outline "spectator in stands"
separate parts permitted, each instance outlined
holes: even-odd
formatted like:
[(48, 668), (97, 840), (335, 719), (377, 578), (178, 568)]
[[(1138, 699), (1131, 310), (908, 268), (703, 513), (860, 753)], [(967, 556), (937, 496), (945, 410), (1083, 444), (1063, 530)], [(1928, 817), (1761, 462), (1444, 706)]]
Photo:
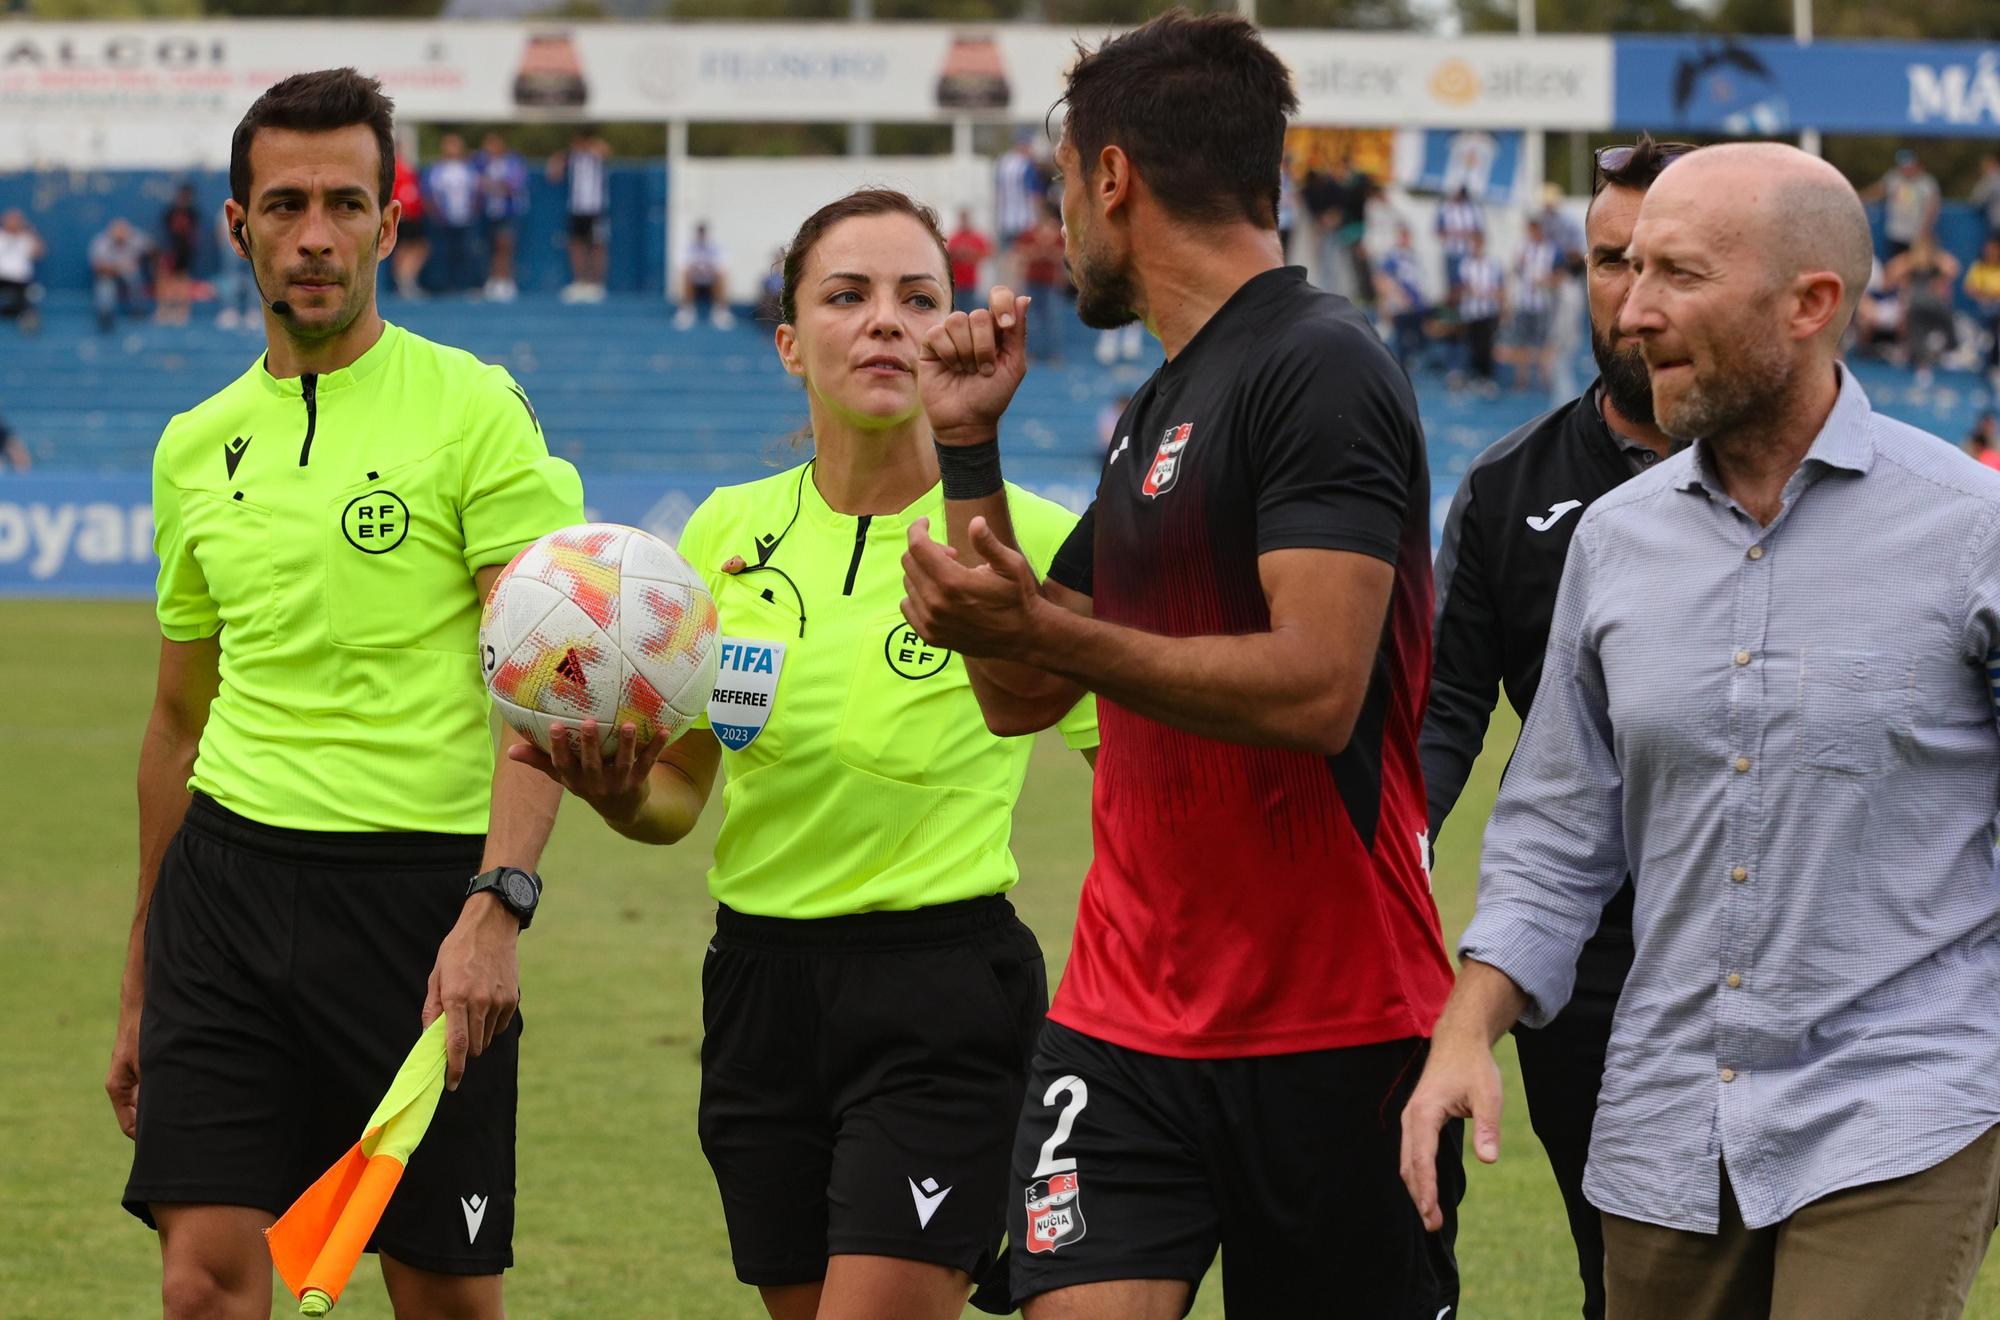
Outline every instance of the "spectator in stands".
[(1988, 407), (1979, 414), (1963, 445), (1967, 453), (1989, 468), (2000, 470), (2000, 414)]
[(958, 213), (957, 225), (947, 241), (947, 251), (951, 265), (955, 306), (962, 309), (985, 305), (981, 280), (982, 265), (995, 253), (993, 241), (977, 228), (969, 210), (961, 209)]
[(1977, 321), (1987, 338), (1986, 362), (1990, 383), (2000, 392), (2000, 230), (1985, 238), (1979, 257), (1967, 271), (1963, 286), (1966, 295), (1973, 305)]
[[(216, 323), (219, 329), (253, 328), (261, 324), (251, 303), (252, 296), (247, 263), (227, 258), (221, 263), (216, 275), (215, 286), (218, 307)], [(220, 251), (227, 253), (233, 249), (226, 207), (217, 207), (214, 236)]]
[(398, 295), (413, 300), (422, 296), (420, 274), (430, 252), (429, 228), (420, 176), (408, 156), (399, 152), (394, 169), (393, 199), (401, 206), (395, 248), (391, 258), (393, 279)]
[(1388, 328), (1387, 340), (1400, 365), (1408, 372), (1414, 369), (1425, 348), (1424, 323), (1428, 310), (1419, 261), (1413, 243), (1413, 235), (1406, 224), (1398, 224), (1395, 244), (1377, 261), (1374, 276), (1375, 306)]
[(727, 302), (726, 275), (726, 253), (712, 238), (706, 222), (698, 222), (682, 256), (682, 301), (674, 322), (676, 330), (687, 330), (694, 326), (698, 318), (708, 318), (717, 329), (728, 329), (735, 323)]
[(107, 333), (113, 330), (118, 312), (135, 312), (145, 296), (145, 264), (152, 251), (153, 244), (124, 218), (115, 218), (90, 244), (88, 256), (93, 282), (93, 304), (99, 331)]
[(0, 417), (0, 462), (6, 469), (16, 472), (26, 472), (32, 465), (32, 458), (26, 445), (17, 432), (11, 429), (4, 417)]
[(1364, 306), (1372, 299), (1371, 278), (1365, 246), (1367, 204), (1377, 192), (1372, 178), (1354, 168), (1350, 159), (1343, 155), (1335, 160), (1330, 170), (1309, 175), (1304, 190), (1304, 199), (1319, 234), (1319, 280), (1322, 287)]
[(600, 302), (604, 299), (608, 252), (609, 167), (610, 147), (593, 126), (578, 127), (567, 150), (554, 156), (547, 167), (550, 181), (569, 184), (567, 204), (571, 282), (560, 294), (564, 303)]
[(996, 232), (1000, 249), (1011, 252), (1019, 236), (1035, 227), (1044, 209), (1050, 178), (1035, 157), (1032, 132), (1023, 131), (995, 164), (995, 192)]
[(157, 252), (155, 321), (164, 325), (186, 325), (193, 294), (195, 260), (202, 226), (195, 204), (195, 191), (192, 185), (183, 183), (176, 190), (172, 201), (162, 212)]
[(1440, 203), (1436, 215), (1435, 225), (1443, 260), (1443, 278), (1448, 298), (1455, 300), (1460, 279), (1459, 265), (1471, 249), (1473, 236), (1484, 236), (1485, 224), (1483, 209), (1462, 184), (1449, 199)]
[(1576, 368), (1589, 322), (1585, 281), (1587, 270), (1587, 255), (1580, 249), (1562, 260), (1556, 268), (1547, 350), (1548, 378), (1551, 406), (1556, 407), (1577, 396), (1581, 388)]
[(39, 292), (35, 280), (37, 265), (47, 248), (19, 208), (10, 208), (0, 216), (0, 319), (15, 320), (23, 332), (32, 333), (37, 327), (36, 300)]
[(1874, 263), (1857, 312), (1854, 334), (1854, 347), (1861, 355), (1878, 358), (1888, 358), (1899, 352), (1903, 327), (1903, 302), (1899, 291), (1887, 278), (1883, 263), (1878, 259)]
[(1513, 387), (1517, 390), (1548, 387), (1547, 351), (1560, 257), (1556, 246), (1537, 217), (1526, 221), (1524, 237), (1513, 263), (1511, 312), (1508, 343), (1499, 355), (1513, 368)]
[(1980, 176), (1970, 195), (1970, 201), (1985, 223), (1985, 238), (2000, 236), (2000, 154), (1988, 153), (1982, 157)]
[(1560, 185), (1551, 182), (1544, 185), (1541, 192), (1541, 207), (1532, 217), (1541, 226), (1543, 234), (1555, 247), (1559, 265), (1566, 265), (1573, 259), (1579, 259), (1583, 256), (1584, 238), (1581, 228), (1561, 209), (1564, 195)]
[(479, 183), (483, 237), (489, 263), (484, 293), (489, 300), (509, 303), (516, 298), (515, 261), (518, 222), (528, 209), (528, 181), (525, 163), (498, 132), (487, 132), (472, 164)]
[(1883, 231), (1891, 260), (1903, 254), (1920, 238), (1932, 235), (1941, 203), (1941, 192), (1937, 180), (1924, 169), (1913, 151), (1903, 148), (1895, 153), (1895, 167), (1860, 194), (1865, 202), (1882, 201), (1884, 205)]
[(1043, 201), (1039, 222), (1017, 237), (1015, 248), (1026, 290), (1031, 300), (1028, 310), (1028, 348), (1030, 355), (1054, 362), (1062, 357), (1060, 335), (1062, 295), (1066, 279), (1063, 228), (1056, 205)]
[(451, 295), (482, 286), (485, 278), (476, 269), (475, 237), (481, 216), (481, 182), (468, 156), (463, 136), (448, 132), (439, 139), (439, 159), (425, 172), (424, 189), (434, 239), (439, 249), (442, 291)]
[(1505, 275), (1499, 261), (1487, 253), (1484, 231), (1471, 231), (1467, 251), (1459, 263), (1459, 279), (1455, 301), (1464, 339), (1472, 388), (1490, 396), (1498, 392), (1494, 381), (1495, 343), (1501, 319), (1506, 310)]
[(1957, 260), (1926, 233), (1922, 235), (1903, 253), (1887, 263), (1886, 278), (1901, 293), (1904, 315), (1903, 347), (1907, 363), (1915, 368), (1918, 385), (1929, 385), (1934, 362), (1951, 350), (1954, 338), (1953, 299), (1960, 272)]

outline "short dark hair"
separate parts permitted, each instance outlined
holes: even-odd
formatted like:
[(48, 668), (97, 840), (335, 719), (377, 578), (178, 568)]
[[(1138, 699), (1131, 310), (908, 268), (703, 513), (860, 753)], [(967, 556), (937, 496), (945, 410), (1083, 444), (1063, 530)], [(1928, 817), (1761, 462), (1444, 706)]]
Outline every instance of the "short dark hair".
[(945, 299), (949, 302), (951, 286), (949, 252), (935, 210), (896, 190), (883, 188), (858, 189), (818, 209), (803, 222), (783, 253), (780, 304), (783, 322), (795, 324), (797, 316), (796, 297), (806, 258), (824, 235), (841, 222), (856, 217), (890, 214), (906, 215), (918, 221), (936, 244), (945, 273), (943, 284)]
[(1642, 130), (1635, 139), (1628, 159), (1616, 169), (1606, 170), (1601, 167), (1596, 168), (1592, 191), (1593, 198), (1607, 187), (1616, 186), (1642, 192), (1648, 189), (1670, 163), (1691, 149), (1682, 143), (1662, 144), (1654, 140), (1648, 132)]
[(1091, 50), (1078, 43), (1079, 57), (1066, 79), (1067, 133), (1087, 180), (1104, 145), (1121, 147), (1164, 210), (1177, 218), (1198, 223), (1248, 222), (1275, 230), (1286, 121), (1299, 107), (1289, 69), (1260, 39), (1255, 25), (1231, 12), (1195, 16), (1177, 7)]
[(393, 101), (383, 93), (380, 82), (349, 67), (296, 74), (273, 85), (256, 100), (233, 131), (229, 171), (231, 194), (240, 205), (249, 205), (251, 180), (250, 149), (258, 130), (268, 128), (314, 133), (330, 132), (361, 123), (372, 130), (380, 153), (378, 203), (385, 209), (393, 194), (395, 171), (395, 147), (393, 131)]

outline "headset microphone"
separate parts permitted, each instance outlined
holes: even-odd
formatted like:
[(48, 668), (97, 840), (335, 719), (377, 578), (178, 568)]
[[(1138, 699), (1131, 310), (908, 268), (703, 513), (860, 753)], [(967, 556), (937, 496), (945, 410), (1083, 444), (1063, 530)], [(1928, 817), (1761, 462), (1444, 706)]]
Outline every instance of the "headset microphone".
[(250, 255), (250, 245), (245, 224), (239, 220), (233, 228), (233, 232), (250, 267), (250, 276), (253, 286), (259, 297), (271, 311), (282, 317), (291, 316), (293, 309), (287, 300), (271, 300), (264, 294), (255, 267), (254, 261)]

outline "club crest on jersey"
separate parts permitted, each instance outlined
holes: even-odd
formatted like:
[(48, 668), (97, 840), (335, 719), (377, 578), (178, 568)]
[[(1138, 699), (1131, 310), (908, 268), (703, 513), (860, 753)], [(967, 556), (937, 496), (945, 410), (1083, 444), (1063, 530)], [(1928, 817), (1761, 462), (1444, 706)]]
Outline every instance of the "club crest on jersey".
[(719, 659), (708, 711), (713, 732), (724, 747), (732, 751), (742, 751), (754, 742), (768, 722), (785, 652), (785, 644), (726, 636), (718, 637)]
[(1084, 1236), (1086, 1227), (1081, 1211), (1079, 1176), (1074, 1170), (1031, 1183), (1026, 1190), (1027, 1233), (1026, 1246), (1030, 1253), (1049, 1253)]
[(1182, 453), (1191, 438), (1192, 423), (1183, 423), (1168, 428), (1163, 436), (1142, 484), (1142, 493), (1154, 499), (1172, 488), (1182, 465)]

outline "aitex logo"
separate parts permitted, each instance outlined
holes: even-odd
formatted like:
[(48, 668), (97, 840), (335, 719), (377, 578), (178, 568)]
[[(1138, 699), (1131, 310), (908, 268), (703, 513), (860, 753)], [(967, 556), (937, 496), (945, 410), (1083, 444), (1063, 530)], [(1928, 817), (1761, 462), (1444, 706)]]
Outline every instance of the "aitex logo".
[(342, 516), (342, 530), (349, 543), (365, 553), (380, 554), (393, 550), (403, 542), (409, 527), (409, 512), (403, 500), (393, 492), (378, 489), (357, 497), (346, 506)]

